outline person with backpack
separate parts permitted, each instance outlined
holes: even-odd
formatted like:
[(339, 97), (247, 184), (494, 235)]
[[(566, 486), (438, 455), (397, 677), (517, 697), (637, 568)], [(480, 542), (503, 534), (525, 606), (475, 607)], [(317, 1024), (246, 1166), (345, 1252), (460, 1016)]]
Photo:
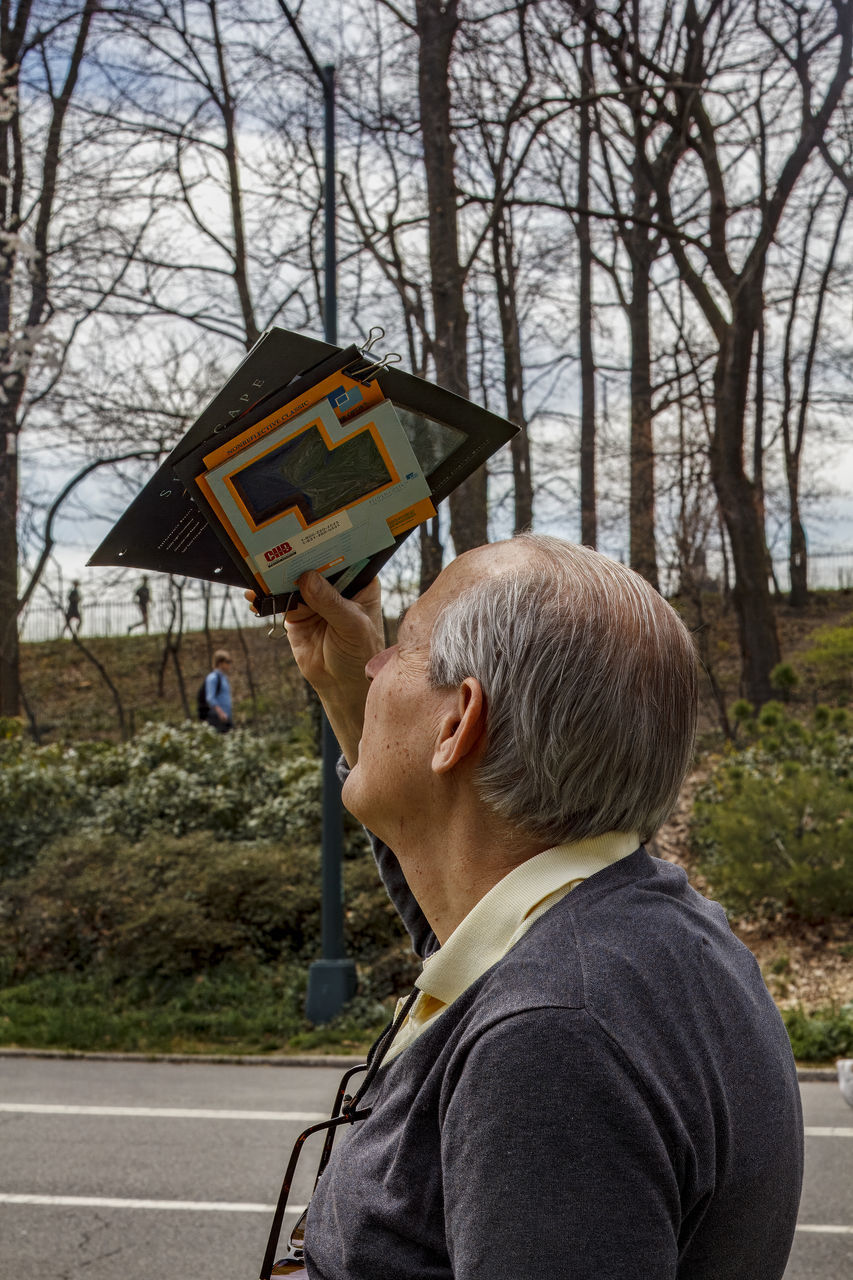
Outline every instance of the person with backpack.
[(231, 688), (229, 676), (232, 660), (230, 654), (225, 650), (218, 650), (214, 655), (214, 666), (212, 671), (207, 675), (198, 692), (198, 707), (199, 719), (206, 722), (223, 735), (233, 729)]

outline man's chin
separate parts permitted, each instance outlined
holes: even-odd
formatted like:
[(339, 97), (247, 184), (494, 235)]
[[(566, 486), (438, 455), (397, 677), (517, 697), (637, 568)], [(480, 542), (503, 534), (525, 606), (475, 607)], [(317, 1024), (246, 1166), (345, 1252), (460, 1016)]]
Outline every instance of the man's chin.
[(343, 805), (352, 816), (370, 833), (378, 835), (375, 825), (376, 821), (381, 821), (380, 816), (376, 811), (376, 804), (371, 809), (369, 789), (366, 794), (362, 787), (358, 764), (356, 764), (347, 777), (344, 782), (341, 795)]
[(358, 764), (356, 763), (344, 781), (341, 793), (342, 804), (358, 821), (362, 821), (358, 809), (358, 791), (357, 780)]

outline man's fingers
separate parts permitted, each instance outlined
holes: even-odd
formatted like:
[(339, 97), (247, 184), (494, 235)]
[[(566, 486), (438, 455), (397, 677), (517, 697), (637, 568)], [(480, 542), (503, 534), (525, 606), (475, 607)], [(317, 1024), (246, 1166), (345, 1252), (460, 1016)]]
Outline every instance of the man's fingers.
[[(307, 571), (301, 575), (297, 581), (302, 600), (299, 604), (289, 605), (285, 614), (286, 624), (314, 621), (319, 617), (335, 632), (342, 636), (363, 636), (366, 618), (374, 629), (381, 630), (381, 589), (378, 579), (373, 579), (350, 600), (345, 598), (328, 580), (315, 571)], [(244, 594), (254, 613), (258, 614), (256, 591), (247, 590)]]
[(354, 623), (361, 630), (363, 626), (363, 609), (355, 602), (344, 598), (335, 587), (315, 571), (309, 571), (297, 578), (297, 584), (305, 602), (314, 612), (322, 617), (335, 631), (345, 632), (351, 629)]
[[(297, 605), (289, 604), (287, 610), (286, 615), (287, 621), (302, 621), (309, 617), (316, 617), (314, 610), (304, 604), (301, 603)], [(248, 590), (244, 592), (244, 597), (249, 603), (251, 610), (256, 616), (260, 616), (260, 612), (257, 606), (258, 597), (256, 592), (252, 590)]]

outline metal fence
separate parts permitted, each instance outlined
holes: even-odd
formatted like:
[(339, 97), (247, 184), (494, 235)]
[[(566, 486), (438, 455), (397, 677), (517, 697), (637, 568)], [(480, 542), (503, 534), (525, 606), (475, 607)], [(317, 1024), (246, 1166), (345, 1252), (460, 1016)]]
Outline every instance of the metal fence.
[[(853, 588), (853, 550), (842, 550), (808, 555), (807, 578), (809, 588), (813, 590), (843, 590)], [(787, 559), (774, 558), (773, 562), (776, 581), (780, 590), (786, 593), (790, 588), (789, 565)]]
[[(235, 626), (263, 625), (254, 618), (240, 592), (235, 589), (214, 588), (206, 600), (199, 591), (185, 595), (181, 605), (183, 613), (183, 631), (203, 630), (206, 625), (214, 630), (229, 629)], [(90, 593), (82, 593), (79, 634), (84, 637), (105, 637), (146, 634), (139, 608), (133, 600), (103, 599), (91, 598)], [(38, 600), (27, 608), (22, 616), (19, 629), (22, 640), (32, 642), (55, 640), (68, 633), (63, 607)], [(161, 634), (167, 632), (173, 613), (173, 605), (165, 594), (159, 598), (153, 589), (148, 612), (148, 634)]]
[[(202, 630), (206, 625), (215, 630), (229, 629), (235, 626), (269, 625), (253, 618), (239, 589), (191, 582), (184, 587), (181, 599), (184, 631)], [(82, 591), (80, 635), (106, 637), (145, 633), (139, 609), (132, 598), (98, 597), (94, 585), (85, 583)], [(853, 588), (853, 549), (812, 554), (808, 559), (808, 584), (811, 589), (843, 590)], [(57, 639), (67, 632), (63, 609), (55, 603), (47, 603), (47, 592), (37, 594), (20, 621), (20, 636), (25, 641), (37, 642)], [(168, 595), (168, 587), (153, 583), (147, 632), (153, 634), (166, 633), (176, 601)], [(774, 558), (774, 572), (778, 588), (784, 592), (791, 589), (787, 559)]]

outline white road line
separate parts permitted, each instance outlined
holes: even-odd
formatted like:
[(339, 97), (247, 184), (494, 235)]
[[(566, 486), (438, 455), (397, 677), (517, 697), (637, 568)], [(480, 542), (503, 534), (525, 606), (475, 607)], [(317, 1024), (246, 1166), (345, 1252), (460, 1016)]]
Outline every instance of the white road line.
[[(258, 1213), (269, 1214), (274, 1211), (275, 1205), (249, 1202), (213, 1202), (147, 1199), (7, 1193), (0, 1192), (0, 1204), (57, 1207), (117, 1209), (167, 1211), (239, 1213)], [(816, 1224), (798, 1224), (796, 1230), (803, 1233), (853, 1235), (853, 1226)], [(306, 1205), (289, 1205), (287, 1215), (303, 1213)]]
[(813, 1224), (798, 1224), (796, 1229), (798, 1232), (828, 1234), (832, 1234), (853, 1235), (853, 1226)]
[[(135, 1199), (126, 1198), (0, 1193), (0, 1204), (53, 1206), (147, 1210), (262, 1213), (270, 1214), (275, 1210), (275, 1205), (246, 1202), (208, 1202)], [(304, 1211), (306, 1205), (291, 1205), (286, 1209), (287, 1214), (298, 1214)]]
[[(198, 1119), (289, 1122), (311, 1124), (327, 1118), (327, 1113), (256, 1110), (230, 1110), (207, 1108), (179, 1108), (18, 1103), (0, 1103), (0, 1113), (69, 1115), (140, 1118)], [(824, 1137), (853, 1138), (853, 1127), (832, 1127), (808, 1126), (803, 1130), (807, 1137)]]
[(327, 1114), (321, 1113), (206, 1109), (192, 1108), (124, 1107), (71, 1105), (26, 1103), (0, 1103), (0, 1112), (61, 1115), (74, 1115), (149, 1118), (170, 1118), (290, 1122), (313, 1123), (329, 1118)]

